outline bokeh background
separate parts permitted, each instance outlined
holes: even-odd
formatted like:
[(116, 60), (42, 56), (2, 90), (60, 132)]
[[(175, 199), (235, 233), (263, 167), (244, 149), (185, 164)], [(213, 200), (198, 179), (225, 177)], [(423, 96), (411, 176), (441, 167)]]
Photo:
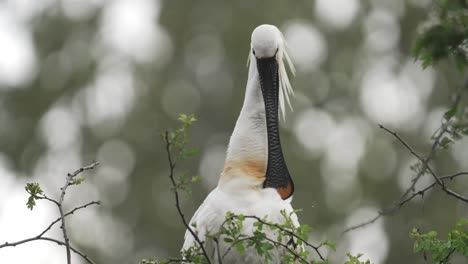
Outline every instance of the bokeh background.
[[(362, 253), (374, 263), (424, 263), (423, 257), (412, 253), (411, 229), (418, 226), (423, 231), (431, 228), (445, 234), (459, 217), (468, 217), (467, 207), (436, 189), (413, 201), (392, 216), (388, 216), (365, 228), (340, 236), (342, 229), (373, 216), (381, 208), (391, 205), (410, 183), (413, 173), (408, 167), (416, 161), (395, 139), (378, 128), (378, 122), (399, 132), (421, 153), (429, 152), (430, 139), (450, 101), (450, 94), (463, 83), (463, 76), (449, 63), (443, 62), (436, 67), (424, 70), (411, 56), (411, 46), (429, 17), (431, 0), (214, 1), (144, 0), (2, 0), (0, 4), (0, 242), (17, 240), (35, 235), (44, 229), (59, 214), (53, 205), (41, 201), (32, 212), (25, 207), (27, 195), (24, 189), (25, 182), (39, 182), (48, 195), (56, 198), (67, 173), (96, 159), (102, 165), (96, 170), (86, 174), (86, 183), (69, 189), (66, 200), (68, 210), (91, 200), (101, 200), (103, 205), (83, 210), (68, 219), (72, 244), (88, 254), (98, 263), (135, 263), (147, 256), (176, 256), (183, 241), (184, 228), (176, 212), (168, 178), (168, 168), (159, 134), (161, 130), (176, 127), (179, 113), (195, 113), (199, 120), (192, 129), (191, 144), (200, 148), (200, 155), (178, 167), (202, 176), (203, 182), (194, 188), (192, 197), (183, 196), (183, 209), (189, 218), (215, 184), (222, 169), (227, 143), (242, 105), (247, 75), (246, 63), (251, 32), (257, 25), (265, 23), (275, 24), (282, 30), (289, 45), (290, 54), (298, 71), (292, 82), (297, 96), (293, 99), (294, 110), (281, 125), (285, 157), (297, 187), (293, 202), (294, 208), (304, 208), (299, 220), (314, 227), (313, 241), (331, 240), (337, 243), (337, 252), (330, 255), (333, 264), (342, 261), (346, 252)], [(65, 248), (46, 242), (34, 242), (13, 248), (0, 249), (0, 263), (65, 263)], [(468, 140), (464, 139), (448, 151), (440, 152), (434, 165), (440, 174), (468, 169)], [(466, 194), (468, 179), (459, 179), (451, 183), (454, 189)], [(417, 186), (421, 188), (432, 181), (426, 175)], [(50, 235), (60, 237), (60, 230), (53, 230)], [(465, 263), (466, 259), (455, 258), (453, 263)], [(75, 255), (73, 263), (85, 263)]]

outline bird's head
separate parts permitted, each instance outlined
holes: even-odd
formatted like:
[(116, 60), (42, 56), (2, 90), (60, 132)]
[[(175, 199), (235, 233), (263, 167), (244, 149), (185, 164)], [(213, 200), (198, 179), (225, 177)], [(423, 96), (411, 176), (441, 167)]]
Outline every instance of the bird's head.
[(249, 56), (249, 60), (255, 60), (259, 73), (262, 69), (258, 68), (266, 64), (270, 65), (275, 64), (276, 68), (275, 71), (278, 76), (278, 82), (275, 88), (279, 91), (279, 98), (278, 106), (281, 111), (283, 119), (285, 118), (285, 105), (288, 104), (291, 109), (290, 96), (294, 94), (292, 87), (289, 80), (285, 65), (285, 61), (287, 63), (292, 74), (295, 75), (295, 69), (287, 52), (285, 40), (280, 30), (276, 26), (265, 24), (257, 27), (254, 30), (251, 37), (251, 50)]

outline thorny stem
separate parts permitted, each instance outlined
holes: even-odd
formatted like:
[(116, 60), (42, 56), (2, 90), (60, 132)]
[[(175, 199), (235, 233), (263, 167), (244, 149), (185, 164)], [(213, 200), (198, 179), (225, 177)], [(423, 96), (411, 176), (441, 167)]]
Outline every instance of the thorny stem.
[(181, 219), (185, 227), (191, 234), (193, 236), (200, 247), (208, 263), (211, 264), (211, 261), (202, 242), (198, 236), (195, 232), (190, 226), (186, 220), (183, 212), (180, 206), (179, 196), (176, 182), (174, 178), (175, 163), (172, 158), (171, 151), (172, 142), (169, 138), (169, 133), (167, 130), (164, 134), (164, 139), (166, 146), (167, 158), (169, 163), (170, 169), (169, 176), (173, 189), (176, 204), (176, 208)]

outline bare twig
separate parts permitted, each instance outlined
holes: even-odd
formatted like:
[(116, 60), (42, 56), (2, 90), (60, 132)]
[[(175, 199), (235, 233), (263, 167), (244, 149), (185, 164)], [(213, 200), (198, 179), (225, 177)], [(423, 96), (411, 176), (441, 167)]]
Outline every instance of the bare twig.
[(71, 184), (72, 179), (76, 176), (82, 172), (86, 170), (91, 170), (95, 168), (98, 164), (97, 162), (93, 162), (91, 165), (77, 169), (76, 171), (72, 173), (68, 173), (66, 179), (65, 184), (61, 189), (61, 193), (60, 198), (57, 204), (60, 213), (61, 219), (62, 222), (61, 227), (63, 234), (66, 249), (67, 259), (67, 264), (71, 264), (71, 258), (70, 247), (69, 238), (67, 233), (66, 226), (65, 215), (63, 209), (63, 202), (65, 197), (66, 191), (66, 190)]
[[(432, 169), (429, 164), (426, 164), (426, 167), (437, 183), (437, 184), (441, 186), (443, 191), (452, 196), (453, 196), (458, 199), (468, 203), (468, 198), (465, 197), (459, 194), (447, 187), (444, 183), (436, 174)], [(412, 154), (422, 162), (426, 161), (412, 149), (396, 132), (390, 130), (382, 125), (378, 125), (386, 131), (391, 134), (399, 140), (411, 153)]]
[[(381, 124), (379, 124), (379, 127), (387, 132), (391, 134), (396, 138), (407, 148), (410, 153), (414, 156), (422, 163), (424, 168), (428, 170), (434, 178), (438, 184), (443, 185), (442, 181), (437, 177), (433, 171), (428, 163), (429, 159), (424, 159), (410, 147), (408, 143), (401, 137), (395, 132), (387, 128)], [(424, 169), (420, 170), (423, 171)], [(433, 153), (432, 150), (431, 153)]]
[[(421, 168), (417, 174), (412, 180), (412, 184), (407, 188), (405, 192), (401, 195), (400, 200), (405, 199), (405, 198), (410, 192), (415, 191), (415, 186), (421, 177), (426, 173), (427, 167), (429, 163), (434, 157), (439, 146), (440, 146), (440, 142), (442, 138), (448, 130), (448, 120), (445, 124), (444, 122), (441, 127), (436, 131), (437, 135), (435, 136), (434, 137), (434, 141), (431, 147), (431, 149), (427, 157), (423, 160), (421, 164)], [(380, 123), (379, 126), (381, 126)]]
[(163, 136), (164, 136), (164, 140), (166, 145), (166, 151), (170, 169), (169, 176), (173, 189), (176, 204), (176, 208), (181, 219), (185, 227), (191, 234), (194, 238), (200, 247), (206, 259), (209, 264), (211, 263), (211, 261), (202, 242), (198, 236), (188, 223), (185, 218), (185, 216), (180, 206), (179, 193), (178, 195), (177, 184), (174, 178), (175, 163), (172, 157), (171, 152), (172, 141), (169, 138), (169, 133), (170, 132), (166, 131)]
[[(433, 188), (436, 185), (441, 186), (442, 190), (448, 194), (464, 202), (468, 202), (468, 198), (461, 195), (448, 188), (445, 184), (445, 180), (451, 180), (456, 177), (464, 175), (468, 175), (468, 172), (460, 172), (450, 175), (439, 177), (436, 174), (429, 165), (429, 161), (432, 159), (436, 152), (437, 147), (440, 145), (440, 141), (445, 132), (447, 132), (448, 126), (442, 125), (439, 132), (435, 138), (428, 157), (424, 159), (419, 154), (415, 152), (407, 142), (395, 132), (379, 124), (379, 127), (392, 135), (404, 145), (412, 155), (416, 157), (421, 162), (422, 166), (417, 175), (413, 180), (411, 185), (400, 198), (399, 202), (392, 206), (378, 212), (375, 216), (368, 220), (357, 225), (349, 227), (342, 232), (342, 234), (358, 229), (373, 223), (383, 216), (392, 214), (399, 209), (416, 196), (423, 196), (426, 191)], [(426, 170), (431, 174), (435, 181), (428, 186), (416, 192), (414, 188), (420, 177), (424, 174)], [(412, 190), (413, 194), (409, 196), (408, 195)]]
[[(33, 237), (14, 242), (5, 242), (4, 244), (0, 244), (0, 248), (7, 247), (14, 247), (25, 243), (34, 241), (38, 240), (42, 240), (54, 242), (58, 244), (59, 245), (65, 246), (65, 243), (61, 241), (52, 238), (46, 237), (43, 236), (58, 222), (63, 218), (61, 217), (55, 220), (44, 230), (39, 234)], [(83, 205), (75, 208), (69, 212), (63, 215), (65, 217), (75, 213), (76, 211), (87, 207), (91, 205), (97, 204), (101, 204), (100, 203), (99, 201), (93, 201)], [(72, 251), (79, 255), (84, 259), (90, 264), (94, 264), (94, 262), (85, 254), (70, 246), (71, 251)]]
[[(434, 132), (433, 136), (434, 140), (429, 153), (425, 159), (421, 162), (421, 168), (416, 176), (412, 179), (412, 183), (410, 187), (401, 195), (400, 200), (404, 200), (408, 194), (415, 191), (415, 186), (419, 180), (426, 172), (427, 167), (429, 163), (435, 156), (438, 148), (441, 144), (441, 140), (443, 136), (447, 133), (451, 123), (453, 117), (450, 117), (443, 121), (440, 127)], [(460, 91), (458, 92), (455, 97), (452, 103), (450, 108), (455, 108), (460, 103), (461, 97)], [(468, 85), (468, 80), (467, 83)]]
[[(41, 237), (37, 238), (33, 238), (27, 239), (13, 243), (8, 243), (2, 244), (4, 245), (6, 244), (6, 246), (15, 246), (29, 242), (40, 240), (50, 241), (62, 246), (65, 246), (65, 243), (59, 240), (48, 237)], [(84, 259), (90, 264), (95, 264), (87, 255), (81, 252), (74, 248), (75, 247), (70, 246), (71, 251), (72, 251), (83, 258)]]
[[(39, 240), (44, 240), (54, 242), (60, 245), (65, 246), (67, 255), (67, 263), (71, 264), (71, 250), (86, 260), (89, 264), (95, 264), (86, 255), (80, 252), (74, 248), (70, 245), (65, 223), (65, 217), (72, 214), (76, 211), (87, 207), (94, 204), (100, 204), (100, 201), (93, 201), (81, 206), (75, 208), (68, 213), (64, 213), (63, 206), (66, 190), (69, 186), (73, 184), (72, 179), (79, 174), (84, 171), (93, 169), (100, 163), (94, 162), (92, 164), (78, 169), (72, 173), (68, 173), (66, 179), (66, 183), (61, 189), (61, 193), (59, 201), (50, 198), (45, 195), (37, 197), (36, 199), (44, 199), (53, 203), (58, 207), (60, 213), (60, 217), (52, 222), (49, 226), (38, 235), (30, 238), (21, 240), (16, 242), (5, 242), (4, 244), (0, 244), (0, 248), (7, 247), (12, 247), (23, 244), (29, 242)], [(43, 237), (58, 221), (62, 221), (61, 227), (63, 234), (64, 240), (63, 242), (49, 237)]]
[[(94, 204), (99, 205), (100, 203), (100, 201), (94, 201), (90, 202), (81, 206), (75, 208), (69, 212), (64, 215), (64, 217), (68, 216), (72, 214), (74, 214), (74, 212), (80, 209), (83, 209), (89, 206)], [(54, 225), (62, 219), (62, 217), (59, 217), (50, 224), (45, 230), (40, 233), (37, 237), (40, 237), (50, 230), (52, 227)]]

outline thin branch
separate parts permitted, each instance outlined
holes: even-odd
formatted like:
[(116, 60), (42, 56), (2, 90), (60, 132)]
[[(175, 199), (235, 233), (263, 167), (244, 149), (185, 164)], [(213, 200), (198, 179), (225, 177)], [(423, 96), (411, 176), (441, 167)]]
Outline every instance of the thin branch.
[[(75, 208), (69, 212), (64, 215), (64, 217), (69, 216), (69, 215), (74, 214), (74, 212), (78, 210), (83, 209), (91, 205), (95, 205), (93, 204), (99, 205), (100, 203), (100, 201), (92, 201), (88, 203), (81, 206)], [(50, 224), (45, 230), (40, 233), (37, 237), (40, 237), (50, 230), (52, 227), (54, 225), (62, 219), (63, 218), (59, 217)]]
[[(401, 196), (399, 200), (405, 199), (405, 198), (411, 191), (415, 192), (415, 187), (420, 178), (426, 173), (427, 167), (429, 163), (434, 157), (436, 153), (437, 148), (440, 146), (440, 142), (442, 138), (442, 137), (448, 130), (448, 119), (447, 122), (443, 124), (442, 125), (435, 133), (438, 131), (438, 135), (434, 137), (434, 141), (431, 147), (431, 149), (427, 157), (423, 160), (421, 164), (421, 168), (416, 176), (412, 179), (412, 183)], [(379, 126), (381, 126), (380, 123)]]
[[(49, 241), (65, 247), (65, 243), (59, 240), (48, 237), (44, 237), (42, 236), (40, 237), (34, 237), (10, 243), (8, 242), (3, 243), (5, 244), (0, 245), (0, 248), (5, 247), (15, 247), (22, 244), (29, 242), (41, 240)], [(74, 248), (75, 247), (70, 246), (71, 251), (79, 255), (84, 259), (90, 264), (95, 264), (87, 255), (81, 252)]]
[[(392, 214), (399, 209), (416, 196), (423, 196), (426, 191), (433, 188), (436, 185), (440, 185), (443, 191), (452, 196), (465, 202), (468, 202), (467, 198), (449, 189), (445, 184), (445, 180), (451, 180), (459, 176), (468, 175), (468, 172), (460, 172), (453, 174), (440, 177), (437, 176), (428, 163), (435, 154), (436, 150), (440, 143), (442, 136), (447, 130), (448, 126), (443, 125), (438, 134), (435, 138), (432, 146), (431, 151), (426, 159), (423, 159), (419, 154), (414, 151), (408, 143), (395, 132), (379, 124), (379, 127), (392, 135), (400, 141), (410, 153), (416, 157), (422, 164), (422, 167), (417, 175), (413, 180), (411, 185), (400, 198), (399, 202), (392, 206), (378, 212), (375, 216), (368, 220), (357, 225), (345, 229), (342, 233), (342, 235), (350, 231), (361, 228), (373, 223), (383, 216)], [(420, 177), (424, 174), (427, 169), (436, 181), (419, 191), (415, 192), (414, 188)], [(408, 196), (411, 191), (413, 191), (412, 195)]]
[(58, 205), (58, 210), (59, 208), (61, 223), (62, 221), (61, 228), (62, 230), (65, 243), (67, 258), (67, 264), (71, 264), (71, 259), (70, 246), (69, 239), (66, 228), (66, 223), (62, 205), (66, 191), (67, 188), (70, 184), (70, 182), (72, 178), (71, 174), (68, 174), (66, 178), (66, 182), (64, 186), (60, 189), (62, 190)]
[(191, 234), (194, 238), (200, 247), (208, 263), (211, 264), (211, 261), (208, 255), (204, 246), (203, 247), (203, 243), (195, 232), (190, 226), (186, 220), (183, 212), (180, 206), (179, 194), (178, 194), (176, 181), (175, 181), (174, 177), (175, 163), (172, 158), (171, 151), (171, 146), (172, 144), (169, 138), (169, 133), (167, 130), (164, 135), (164, 138), (166, 146), (167, 157), (169, 164), (170, 170), (169, 177), (173, 188), (174, 196), (175, 196), (176, 208), (181, 219), (185, 227)]
[[(306, 263), (310, 263), (308, 261), (299, 255), (291, 249), (290, 248), (289, 246), (285, 245), (284, 244), (273, 240), (267, 237), (264, 238), (264, 239), (271, 242), (276, 245), (285, 248), (287, 250), (297, 258), (299, 258), (302, 262)], [(322, 260), (324, 260), (323, 258)]]
[[(84, 259), (90, 264), (95, 264), (87, 255), (81, 252), (74, 248), (75, 247), (70, 246), (70, 249), (75, 253), (80, 256)], [(52, 238), (46, 237), (41, 237), (40, 240), (44, 240), (54, 242), (58, 244), (58, 245), (65, 246), (65, 243), (61, 241)]]
[[(416, 176), (412, 179), (412, 183), (410, 187), (401, 195), (400, 200), (403, 200), (410, 192), (415, 191), (415, 187), (420, 178), (425, 174), (427, 167), (429, 163), (434, 157), (438, 148), (441, 144), (441, 140), (443, 136), (447, 133), (451, 123), (453, 117), (449, 117), (444, 121), (442, 120), (441, 126), (433, 133), (438, 135), (431, 137), (435, 139), (431, 147), (431, 149), (428, 155), (424, 160), (421, 165), (422, 165), (420, 170)], [(461, 97), (460, 91), (458, 92), (455, 97), (452, 103), (450, 108), (455, 108), (460, 103)]]
[[(442, 181), (438, 178), (430, 167), (428, 163), (428, 159), (424, 159), (410, 147), (408, 143), (394, 131), (391, 130), (387, 128), (381, 124), (379, 124), (379, 127), (392, 135), (400, 141), (408, 150), (412, 155), (416, 157), (431, 174), (437, 182), (439, 184), (442, 186), (444, 186), (443, 185)], [(423, 168), (422, 171), (424, 170)], [(425, 167), (424, 165), (425, 163)]]
[(453, 248), (447, 255), (445, 258), (440, 261), (441, 264), (444, 263), (446, 263), (450, 257), (456, 250), (456, 248)]
[(218, 258), (218, 263), (223, 263), (224, 258), (225, 256), (229, 250), (227, 250), (227, 252), (225, 252), (221, 258), (220, 246), (219, 248), (219, 242), (218, 238), (214, 237), (216, 238), (213, 238), (214, 242), (216, 243), (216, 247)]
[(456, 173), (449, 175), (438, 177), (443, 180), (447, 179), (452, 180), (457, 177), (459, 176), (468, 175), (468, 172), (460, 172)]
[(68, 176), (71, 176), (72, 178), (83, 172), (88, 170), (92, 170), (96, 168), (99, 164), (99, 162), (93, 162), (93, 163), (87, 166), (83, 167), (80, 168), (76, 170), (72, 173), (68, 173), (67, 177)]
[[(14, 247), (25, 243), (34, 241), (39, 240), (44, 240), (54, 242), (60, 245), (66, 246), (65, 245), (65, 243), (52, 238), (46, 237), (43, 236), (58, 222), (63, 218), (60, 217), (55, 220), (44, 230), (39, 234), (36, 236), (18, 241), (14, 242), (5, 242), (4, 244), (0, 244), (0, 248), (7, 247)], [(100, 201), (93, 201), (86, 204), (77, 207), (65, 214), (64, 217), (68, 216), (75, 213), (75, 212), (79, 210), (95, 204), (97, 205), (100, 204)], [(94, 263), (86, 254), (82, 253), (71, 246), (70, 245), (70, 249), (74, 252), (79, 255), (84, 259), (90, 264), (94, 264)]]
[(61, 193), (60, 198), (57, 204), (60, 213), (61, 219), (62, 222), (61, 227), (63, 234), (67, 257), (67, 264), (71, 264), (71, 258), (70, 247), (69, 238), (67, 233), (66, 226), (65, 216), (63, 208), (63, 204), (67, 188), (71, 185), (71, 182), (73, 178), (82, 172), (86, 170), (91, 170), (95, 168), (98, 164), (97, 162), (93, 162), (91, 165), (77, 169), (76, 171), (72, 173), (68, 173), (66, 179), (65, 184), (61, 189)]
[[(468, 198), (467, 198), (448, 188), (444, 183), (435, 173), (432, 169), (429, 164), (426, 164), (426, 167), (437, 183), (437, 184), (441, 186), (443, 191), (452, 196), (453, 196), (458, 199), (468, 203)], [(378, 126), (386, 131), (391, 134), (399, 140), (411, 153), (412, 154), (422, 162), (426, 161), (412, 149), (397, 133), (388, 129), (382, 125)]]
[(46, 196), (47, 195), (42, 195), (44, 196), (38, 196), (38, 199), (44, 199), (53, 203), (58, 206), (59, 206), (59, 202)]

